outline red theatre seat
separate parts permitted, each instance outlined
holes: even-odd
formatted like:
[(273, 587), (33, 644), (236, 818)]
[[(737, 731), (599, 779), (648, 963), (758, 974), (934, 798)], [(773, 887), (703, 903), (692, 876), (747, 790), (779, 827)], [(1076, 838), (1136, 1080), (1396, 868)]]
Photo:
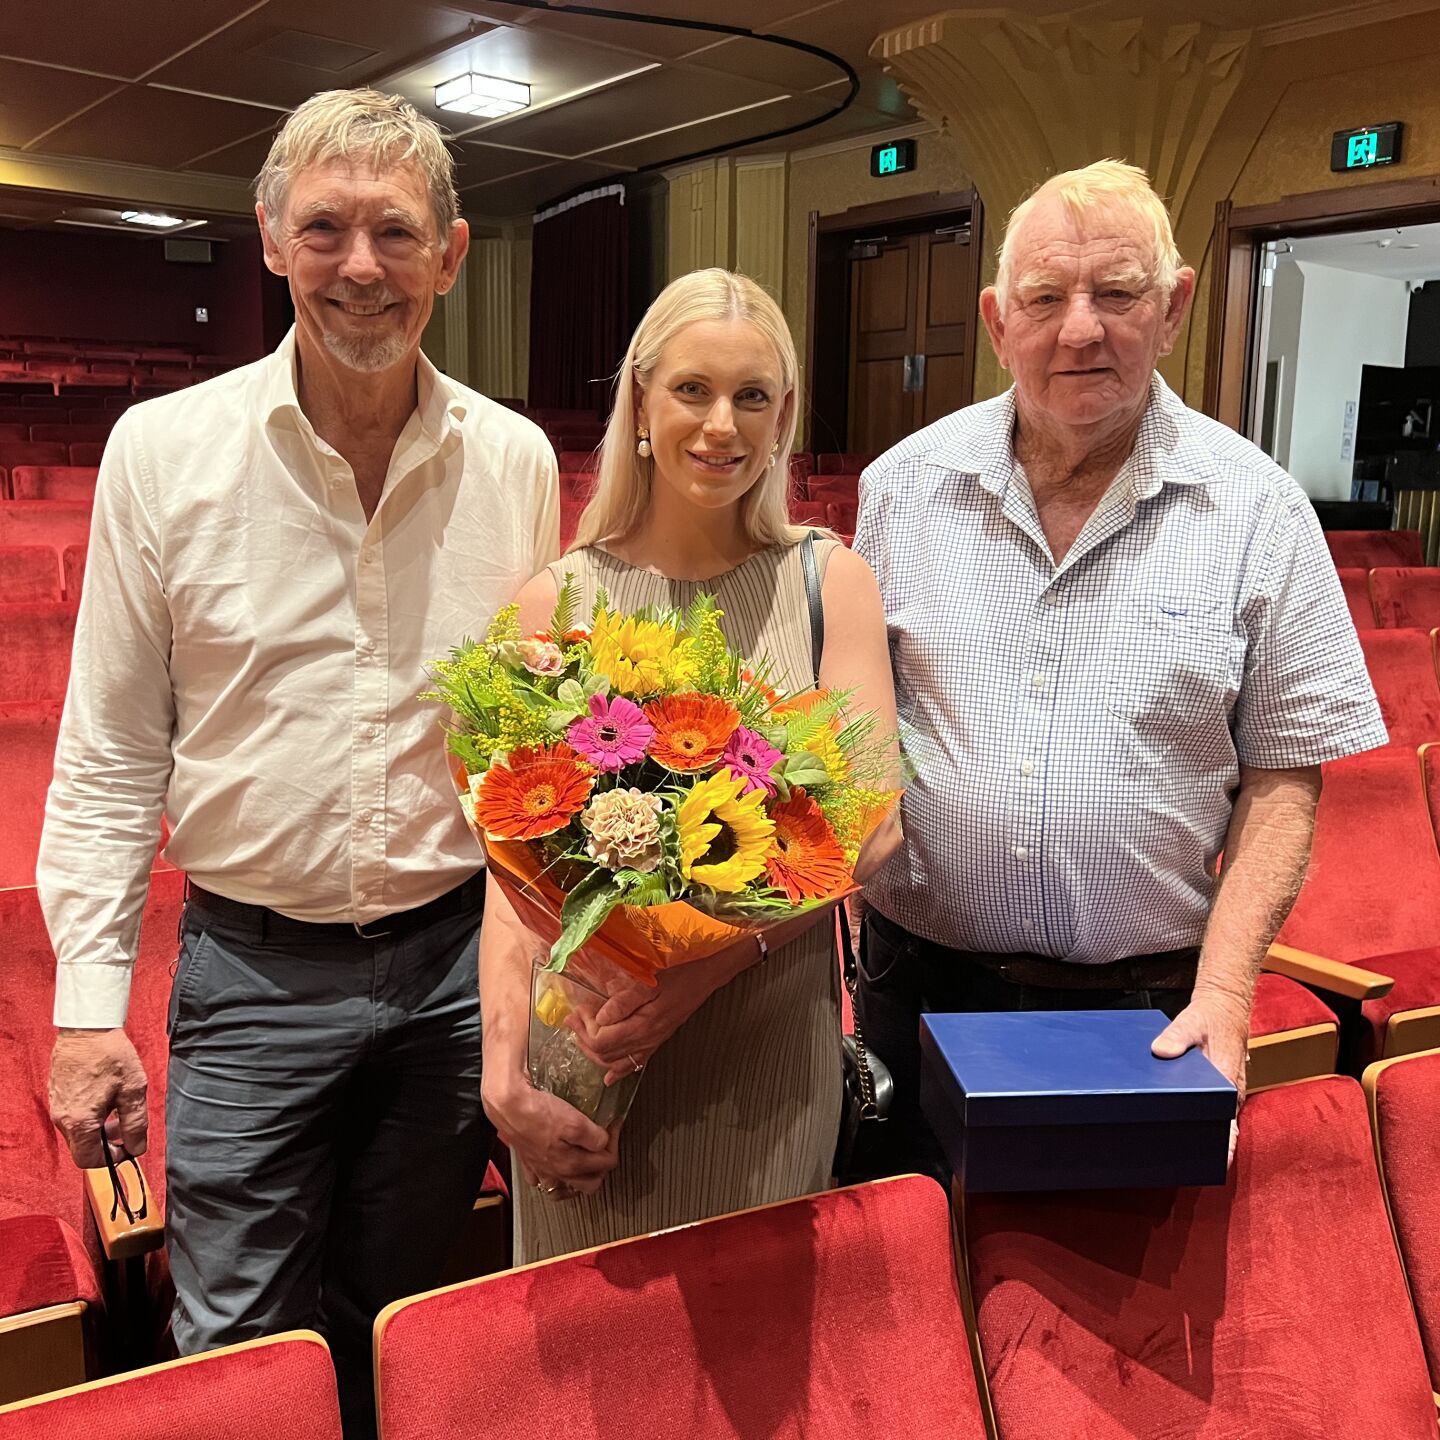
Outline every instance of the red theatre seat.
[(14, 422), (4, 419), (0, 424), (0, 442), (9, 443), (26, 442), (29, 438), (29, 426), (22, 422)]
[(8, 703), (63, 700), (68, 679), (76, 612), (74, 605), (51, 602), (8, 605), (0, 613), (0, 629), (6, 640), (0, 648), (0, 696)]
[(1376, 629), (1360, 633), (1361, 647), (1389, 735), (1389, 748), (1412, 754), (1419, 745), (1440, 739), (1440, 693), (1430, 636), (1423, 630)]
[(1369, 583), (1369, 572), (1363, 569), (1346, 567), (1338, 570), (1347, 606), (1357, 631), (1375, 629), (1377, 624), (1372, 604)]
[(60, 592), (61, 576), (55, 551), (47, 546), (0, 546), (0, 605), (40, 601), (59, 601), (62, 597)]
[(1434, 1119), (1440, 1112), (1440, 1049), (1380, 1062), (1366, 1070), (1364, 1081), (1384, 1187), (1426, 1354), (1433, 1386), (1440, 1391), (1440, 1130)]
[(1420, 531), (1325, 531), (1326, 543), (1337, 567), (1370, 569), (1379, 566), (1421, 566), (1425, 563)]
[(33, 704), (17, 715), (0, 713), (0, 795), (5, 796), (5, 824), (0, 829), (0, 888), (33, 885), (47, 790), (50, 782), (60, 714), (60, 701)]
[(826, 527), (830, 524), (829, 508), (825, 502), (792, 498), (789, 502), (789, 517), (792, 523), (798, 525), (805, 524)]
[(61, 1437), (122, 1436), (130, 1440), (295, 1440), (342, 1440), (334, 1367), (324, 1340), (312, 1331), (293, 1331), (144, 1369), (0, 1409), (0, 1440), (57, 1440)]
[(1089, 1192), (969, 1199), (965, 1220), (978, 1329), (1000, 1436), (1007, 1440), (1238, 1440), (1337, 1440), (1341, 1436), (1432, 1438), (1439, 1433), (1422, 1349), (1376, 1175), (1363, 1094), (1352, 1078), (1328, 1077), (1268, 1091), (1245, 1105), (1236, 1159), (1226, 1186), (1174, 1191)]
[(911, 1436), (979, 1440), (985, 1435), (953, 1268), (948, 1205), (943, 1191), (927, 1178), (909, 1177), (831, 1192), (695, 1224), (486, 1278), (387, 1307), (375, 1325), (381, 1433), (387, 1439), (596, 1440), (671, 1435), (697, 1440), (800, 1440), (804, 1437)]
[(817, 454), (815, 458), (816, 464), (816, 473), (820, 475), (858, 475), (879, 456), (871, 454), (843, 453), (845, 454)]
[(599, 467), (599, 455), (595, 450), (565, 451), (559, 452), (558, 467), (561, 472), (572, 473), (595, 473)]
[(0, 545), (29, 545), (40, 544), (55, 547), (76, 543), (83, 544), (87, 540), (90, 526), (91, 508), (89, 503), (12, 501), (0, 504)]
[(97, 467), (66, 466), (17, 466), (11, 473), (11, 494), (15, 500), (48, 501), (93, 503), (98, 474)]
[(858, 503), (858, 475), (835, 475), (833, 476), (815, 476), (810, 479), (807, 489), (808, 498), (830, 502), (845, 502), (853, 504)]
[(99, 467), (103, 456), (104, 443), (94, 442), (77, 442), (68, 446), (68, 464), (75, 467)]
[(1387, 628), (1413, 628), (1427, 631), (1440, 625), (1440, 567), (1377, 567), (1370, 571), (1370, 591), (1374, 612), (1379, 626)]
[(70, 463), (67, 446), (57, 442), (36, 442), (26, 441), (0, 443), (0, 469), (12, 469), (18, 466), (63, 466)]
[(103, 444), (108, 438), (112, 427), (107, 424), (87, 422), (83, 423), (49, 423), (32, 425), (29, 439), (36, 441), (52, 441), (69, 445), (86, 442)]

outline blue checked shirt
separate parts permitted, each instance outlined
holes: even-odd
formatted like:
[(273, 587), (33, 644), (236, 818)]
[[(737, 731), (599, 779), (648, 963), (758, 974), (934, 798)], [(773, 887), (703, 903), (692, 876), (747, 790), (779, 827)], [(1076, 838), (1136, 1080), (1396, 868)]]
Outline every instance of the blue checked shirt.
[(1090, 963), (1199, 945), (1205, 930), (1240, 766), (1278, 769), (1311, 765), (1385, 744), (1387, 736), (1340, 585), (1312, 507), (1296, 482), (1251, 443), (1186, 407), (1157, 375), (1134, 451), (1061, 563), (1054, 564), (1013, 446), (1014, 391), (955, 413), (901, 442), (863, 474), (855, 547), (875, 569), (884, 601), (904, 745), (917, 773), (902, 804), (906, 845), (866, 889), (878, 910), (911, 931), (948, 947), (985, 952), (1028, 952)]

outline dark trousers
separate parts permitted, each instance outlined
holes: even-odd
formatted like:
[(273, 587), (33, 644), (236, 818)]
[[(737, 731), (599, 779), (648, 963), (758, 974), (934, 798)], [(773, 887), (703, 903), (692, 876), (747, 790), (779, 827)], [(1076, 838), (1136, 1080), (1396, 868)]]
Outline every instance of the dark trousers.
[(1190, 1001), (1190, 988), (1077, 988), (1015, 983), (998, 974), (991, 956), (988, 963), (914, 935), (871, 908), (866, 908), (859, 960), (858, 1009), (867, 1045), (886, 1063), (894, 1080), (894, 1093), (889, 1118), (868, 1130), (861, 1162), (866, 1173), (875, 1176), (911, 1173), (929, 1174), (948, 1187), (951, 1168), (922, 1113), (919, 1101), (921, 1070), (919, 1023), (922, 1013), (1157, 1008), (1172, 1018)]
[(483, 888), (474, 880), (426, 908), (424, 924), (370, 939), (339, 925), (304, 927), (265, 911), (193, 894), (187, 903), (170, 1006), (171, 1047), (167, 1095), (167, 1242), (176, 1292), (173, 1332), (182, 1355), (294, 1328), (318, 1328), (334, 1352), (346, 1440), (368, 1440), (376, 1434), (370, 1337), (375, 1315), (389, 1301), (432, 1287), (479, 1190), (495, 1133), (481, 1110), (477, 943)]

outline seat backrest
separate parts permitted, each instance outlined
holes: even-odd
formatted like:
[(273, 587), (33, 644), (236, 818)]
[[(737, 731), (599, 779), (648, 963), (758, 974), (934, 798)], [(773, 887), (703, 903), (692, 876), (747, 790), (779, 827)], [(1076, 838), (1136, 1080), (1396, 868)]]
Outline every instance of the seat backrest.
[(16, 500), (75, 502), (93, 503), (98, 474), (95, 467), (63, 466), (16, 466), (11, 473), (11, 495)]
[(858, 500), (858, 475), (842, 475), (820, 476), (811, 477), (807, 489), (808, 498), (828, 501), (846, 501), (854, 503)]
[(1364, 1079), (1382, 1177), (1394, 1227), (1432, 1377), (1440, 1383), (1440, 1129), (1435, 1120), (1440, 1111), (1440, 1051), (1430, 1051), (1376, 1063), (1367, 1069)]
[(789, 503), (789, 518), (793, 524), (812, 524), (822, 526), (828, 526), (830, 522), (828, 505), (823, 501), (798, 499), (792, 498)]
[(1440, 567), (1376, 567), (1371, 570), (1369, 579), (1372, 604), (1378, 624), (1385, 628), (1412, 628), (1428, 630), (1440, 625)]
[[(58, 547), (73, 543), (84, 543), (88, 538), (91, 516), (91, 504), (76, 502), (45, 502), (14, 501), (0, 504), (0, 545), (18, 545), (41, 544)], [(0, 482), (5, 476), (0, 471)]]
[(1326, 764), (1308, 871), (1299, 897), (1277, 938), (1284, 944), (1361, 966), (1375, 956), (1432, 945), (1440, 928), (1440, 861), (1417, 758), (1400, 750), (1385, 750)]
[(34, 441), (52, 441), (70, 445), (79, 442), (105, 443), (112, 427), (106, 424), (89, 421), (80, 422), (32, 424), (29, 438)]
[(1440, 687), (1428, 632), (1416, 629), (1376, 629), (1362, 632), (1359, 636), (1367, 667), (1389, 735), (1389, 746), (1411, 752), (1422, 743), (1440, 740)]
[(56, 601), (6, 605), (0, 612), (0, 632), (4, 637), (4, 644), (0, 646), (0, 703), (63, 700), (68, 680), (76, 611), (74, 606)]
[(590, 473), (598, 470), (599, 456), (594, 450), (582, 450), (576, 451), (567, 450), (559, 452), (558, 465), (561, 472)]
[(27, 441), (29, 437), (29, 428), (26, 424), (18, 422), (0, 421), (0, 442), (14, 443)]
[(189, 1357), (0, 1408), (0, 1440), (54, 1440), (58, 1436), (125, 1436), (129, 1440), (325, 1440), (342, 1440), (335, 1372), (324, 1339), (312, 1331), (294, 1331)]
[(1352, 1078), (1327, 1077), (1267, 1091), (1248, 1099), (1241, 1116), (1239, 1147), (1226, 1185), (1175, 1191), (1082, 1192), (968, 1198), (965, 1219), (977, 1324), (999, 1431), (1008, 1440), (1156, 1440), (1160, 1437), (1436, 1436), (1435, 1412), (1422, 1350), (1376, 1176), (1363, 1094)]
[(386, 1308), (375, 1326), (380, 1427), (384, 1440), (493, 1435), (512, 1440), (595, 1440), (673, 1434), (696, 1440), (874, 1435), (980, 1440), (984, 1432), (952, 1262), (948, 1200), (929, 1179), (907, 1177), (817, 1195), (703, 1222), (482, 1279)]
[(0, 827), (0, 888), (33, 885), (46, 796), (52, 773), (60, 710), (59, 703), (35, 705), (31, 713), (18, 715), (0, 714), (0, 792), (5, 798), (5, 824)]
[(0, 442), (0, 467), (11, 469), (17, 466), (63, 466), (69, 463), (67, 445), (56, 442), (37, 442), (25, 441)]
[(0, 546), (0, 605), (40, 601), (57, 601), (61, 599), (61, 575), (55, 550), (51, 546)]
[(99, 467), (105, 447), (103, 442), (83, 441), (70, 444), (68, 448), (68, 465), (76, 467)]
[(834, 474), (858, 475), (879, 456), (873, 454), (843, 453), (841, 454), (817, 454), (815, 458), (817, 474), (823, 475)]
[(1370, 569), (1379, 566), (1420, 566), (1424, 564), (1423, 542), (1419, 531), (1353, 531), (1332, 530), (1324, 532), (1326, 543), (1337, 567)]
[(1349, 612), (1357, 631), (1375, 629), (1377, 624), (1372, 605), (1369, 584), (1369, 572), (1362, 568), (1338, 568), (1338, 573)]

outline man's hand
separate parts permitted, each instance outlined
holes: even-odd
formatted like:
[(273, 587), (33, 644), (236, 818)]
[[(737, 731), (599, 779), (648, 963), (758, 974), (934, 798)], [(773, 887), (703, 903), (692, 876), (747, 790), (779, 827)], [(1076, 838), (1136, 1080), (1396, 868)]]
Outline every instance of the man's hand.
[(148, 1143), (147, 1078), (133, 1044), (122, 1028), (100, 1030), (60, 1029), (52, 1055), (49, 1085), (50, 1116), (65, 1138), (75, 1163), (82, 1168), (98, 1168), (105, 1163), (100, 1139), (108, 1116), (115, 1111), (118, 1123), (110, 1132), (132, 1157), (144, 1154)]
[[(1152, 1054), (1161, 1059), (1175, 1059), (1197, 1046), (1217, 1070), (1235, 1085), (1239, 1105), (1245, 1098), (1249, 1026), (1249, 1013), (1233, 1001), (1207, 996), (1196, 996), (1152, 1043)], [(1233, 1162), (1238, 1132), (1238, 1122), (1232, 1122), (1228, 1157)]]

